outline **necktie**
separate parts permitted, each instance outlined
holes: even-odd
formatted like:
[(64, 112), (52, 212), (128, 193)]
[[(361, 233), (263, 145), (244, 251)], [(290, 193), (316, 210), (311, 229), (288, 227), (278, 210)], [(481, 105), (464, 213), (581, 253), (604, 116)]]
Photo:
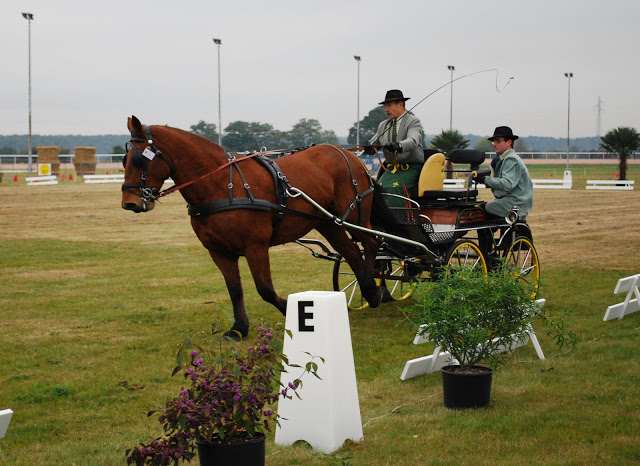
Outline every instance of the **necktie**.
[(394, 119), (393, 123), (392, 132), (392, 142), (396, 142), (397, 140), (397, 123), (396, 125), (397, 120)]

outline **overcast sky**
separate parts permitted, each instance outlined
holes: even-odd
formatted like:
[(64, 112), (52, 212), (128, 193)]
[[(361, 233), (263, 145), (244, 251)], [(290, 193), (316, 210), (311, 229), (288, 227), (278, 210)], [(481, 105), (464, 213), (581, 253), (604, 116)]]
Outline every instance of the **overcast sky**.
[[(31, 25), (32, 109), (33, 134), (126, 134), (126, 116), (135, 115), (145, 124), (167, 124), (185, 129), (201, 120), (218, 124), (218, 49), (211, 39), (221, 38), (221, 108), (223, 128), (235, 120), (266, 122), (285, 132), (302, 118), (317, 119), (323, 128), (344, 136), (357, 119), (357, 55), (361, 56), (360, 71), (360, 119), (376, 106), (388, 89), (401, 88), (411, 107), (451, 79), (447, 65), (455, 65), (454, 78), (486, 70), (494, 70), (460, 79), (453, 84), (453, 127), (463, 132), (489, 136), (497, 125), (510, 125), (517, 135), (567, 137), (568, 80), (563, 73), (572, 71), (570, 137), (597, 136), (598, 98), (602, 98), (601, 134), (618, 126), (639, 127), (640, 33), (640, 1), (634, 0), (442, 0), (356, 0), (292, 1), (138, 0), (3, 0), (0, 6), (1, 81), (0, 134), (28, 134), (28, 23), (20, 13), (31, 12), (35, 18)], [(447, 85), (413, 109), (429, 135), (449, 128), (451, 87)]]

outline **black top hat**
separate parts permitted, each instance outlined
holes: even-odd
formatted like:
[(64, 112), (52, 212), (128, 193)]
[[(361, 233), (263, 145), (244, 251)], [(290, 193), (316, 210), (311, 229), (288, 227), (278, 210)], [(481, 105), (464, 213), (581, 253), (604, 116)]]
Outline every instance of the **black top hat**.
[(402, 91), (393, 89), (395, 90), (390, 90), (386, 92), (385, 100), (379, 103), (380, 105), (385, 104), (389, 102), (401, 101), (404, 102), (408, 100), (409, 100), (409, 98), (405, 98), (403, 95)]
[(500, 137), (504, 138), (506, 140), (510, 139), (514, 141), (518, 139), (520, 136), (514, 135), (510, 127), (504, 126), (500, 126), (495, 128), (493, 136), (488, 138), (489, 141), (493, 141), (495, 138)]

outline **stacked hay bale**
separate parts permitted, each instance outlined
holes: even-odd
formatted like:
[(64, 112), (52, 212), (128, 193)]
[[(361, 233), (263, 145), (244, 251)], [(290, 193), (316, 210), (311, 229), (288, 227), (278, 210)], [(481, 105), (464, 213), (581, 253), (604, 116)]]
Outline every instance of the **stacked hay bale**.
[(60, 161), (59, 157), (60, 147), (56, 146), (37, 146), (37, 163), (51, 163), (51, 175), (60, 175)]
[(96, 147), (74, 147), (74, 165), (76, 173), (78, 176), (95, 174), (96, 168)]

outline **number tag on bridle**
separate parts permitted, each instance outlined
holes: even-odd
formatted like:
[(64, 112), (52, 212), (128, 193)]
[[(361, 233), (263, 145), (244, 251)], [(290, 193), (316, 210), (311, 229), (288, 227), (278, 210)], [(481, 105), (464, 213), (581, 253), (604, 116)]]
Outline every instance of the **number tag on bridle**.
[(149, 147), (146, 147), (142, 154), (144, 156), (148, 159), (151, 160), (156, 156), (156, 153), (152, 151)]

